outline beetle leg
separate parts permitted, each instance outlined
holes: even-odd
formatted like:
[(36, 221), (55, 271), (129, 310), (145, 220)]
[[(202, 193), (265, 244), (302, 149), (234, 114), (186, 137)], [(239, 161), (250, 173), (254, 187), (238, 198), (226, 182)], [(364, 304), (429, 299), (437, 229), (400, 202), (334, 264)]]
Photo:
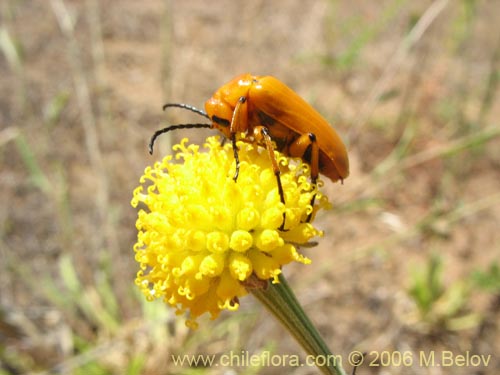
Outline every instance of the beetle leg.
[(239, 173), (239, 169), (240, 165), (239, 160), (238, 151), (236, 143), (236, 134), (246, 130), (248, 123), (248, 107), (246, 97), (243, 96), (239, 98), (234, 109), (230, 127), (230, 133), (234, 156), (236, 165), (235, 172), (233, 179), (236, 183)]
[(236, 133), (232, 133), (231, 136), (231, 140), (235, 162), (235, 173), (233, 177), (233, 180), (236, 182), (238, 178), (239, 172), (240, 163), (239, 160), (238, 149), (236, 143)]
[[(263, 126), (256, 126), (254, 129), (254, 136), (257, 141), (263, 141), (265, 145), (267, 151), (272, 164), (273, 170), (277, 180), (278, 190), (280, 197), (281, 202), (285, 205), (284, 193), (280, 177), (280, 170), (274, 152), (274, 148), (271, 137), (267, 128)], [(278, 228), (283, 232), (287, 213), (283, 212), (283, 220), (282, 225)]]
[[(316, 186), (319, 173), (319, 148), (315, 134), (311, 133), (303, 134), (292, 143), (289, 147), (289, 155), (293, 157), (298, 157), (303, 158), (306, 153), (310, 152), (309, 160), (309, 164), (311, 169), (311, 181), (314, 186)], [(315, 193), (312, 198), (310, 203), (313, 208), (316, 196)], [(306, 221), (310, 222), (312, 215), (312, 211), (308, 216)]]

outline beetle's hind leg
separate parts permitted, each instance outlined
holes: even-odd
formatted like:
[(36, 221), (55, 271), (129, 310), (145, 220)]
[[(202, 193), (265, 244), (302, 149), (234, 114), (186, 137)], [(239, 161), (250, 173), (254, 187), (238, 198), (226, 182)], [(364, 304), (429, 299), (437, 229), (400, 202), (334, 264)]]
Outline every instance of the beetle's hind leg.
[[(319, 147), (317, 141), (316, 135), (313, 133), (306, 133), (299, 136), (289, 147), (289, 155), (293, 157), (299, 157), (308, 162), (310, 166), (311, 172), (311, 181), (315, 189), (316, 187), (319, 174)], [(316, 192), (311, 199), (310, 206), (314, 208)], [(307, 217), (306, 222), (310, 222), (313, 214), (313, 209), (310, 214)]]
[[(307, 216), (306, 222), (308, 223), (311, 221), (313, 212), (314, 212), (314, 205), (316, 197), (316, 193), (315, 192), (311, 199), (310, 204), (312, 209), (311, 213)], [(312, 183), (315, 189), (317, 186), (317, 178), (311, 178)]]

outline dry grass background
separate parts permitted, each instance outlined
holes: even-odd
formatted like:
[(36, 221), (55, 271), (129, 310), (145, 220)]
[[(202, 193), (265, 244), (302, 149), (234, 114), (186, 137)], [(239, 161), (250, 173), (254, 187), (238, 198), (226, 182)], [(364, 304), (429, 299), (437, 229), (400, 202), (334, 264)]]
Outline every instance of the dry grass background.
[[(275, 374), (284, 370), (273, 368), (174, 367), (169, 354), (219, 354), (244, 351), (304, 355), (298, 345), (249, 297), (242, 300), (241, 310), (212, 322), (202, 318), (199, 331), (191, 332), (163, 303), (145, 303), (132, 285), (136, 269), (133, 259), (136, 211), (128, 205), (142, 171), (184, 135), (199, 141), (212, 132), (184, 132), (162, 139), (154, 157), (147, 153), (147, 141), (154, 130), (166, 124), (193, 120), (192, 115), (183, 111), (161, 112), (164, 102), (186, 102), (200, 107), (218, 87), (239, 73), (271, 74), (286, 82), (333, 123), (349, 144), (352, 172), (344, 185), (326, 183), (324, 188), (336, 207), (317, 219), (326, 234), (317, 248), (303, 250), (313, 261), (313, 265), (287, 267), (287, 278), (334, 352), (345, 356), (352, 350), (421, 353), (448, 351), (492, 355), (489, 366), (461, 367), (386, 366), (361, 366), (357, 374), (495, 374), (500, 372), (500, 294), (498, 264), (500, 252), (500, 103), (498, 96), (500, 47), (499, 2), (494, 0), (378, 1), (195, 1), (5, 0), (0, 8), (0, 374)], [(292, 374), (314, 374), (316, 369), (302, 367), (285, 369)]]

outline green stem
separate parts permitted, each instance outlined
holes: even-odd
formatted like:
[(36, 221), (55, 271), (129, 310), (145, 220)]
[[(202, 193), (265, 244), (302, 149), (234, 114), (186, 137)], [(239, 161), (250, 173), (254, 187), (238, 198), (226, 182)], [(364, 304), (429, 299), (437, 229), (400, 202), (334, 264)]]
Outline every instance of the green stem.
[(318, 360), (317, 366), (321, 370), (323, 374), (332, 375), (346, 375), (341, 365), (341, 357), (333, 355), (316, 329), (308, 317), (303, 310), (293, 292), (289, 286), (284, 276), (280, 273), (279, 278), (279, 283), (274, 284), (270, 283), (266, 288), (248, 288), (251, 293), (268, 309), (295, 338), (298, 342), (309, 355), (315, 356)]

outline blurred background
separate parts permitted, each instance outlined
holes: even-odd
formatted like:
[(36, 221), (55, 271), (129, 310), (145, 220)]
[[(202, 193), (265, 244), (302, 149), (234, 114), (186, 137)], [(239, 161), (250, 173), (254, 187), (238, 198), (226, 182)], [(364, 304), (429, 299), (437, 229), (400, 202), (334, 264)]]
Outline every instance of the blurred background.
[[(345, 356), (353, 350), (367, 351), (367, 359), (357, 374), (500, 374), (500, 107), (499, 94), (500, 50), (499, 1), (489, 0), (277, 1), (190, 1), (3, 0), (0, 11), (0, 374), (277, 374), (316, 374), (316, 368), (229, 367), (204, 365), (174, 366), (170, 354), (220, 355), (235, 352), (305, 355), (299, 347), (251, 296), (242, 299), (238, 313), (226, 313), (214, 322), (203, 316), (198, 331), (186, 329), (184, 319), (160, 301), (146, 303), (133, 284), (137, 269), (132, 248), (136, 238), (136, 211), (129, 203), (145, 167), (169, 152), (170, 146), (185, 136), (199, 142), (215, 131), (183, 131), (161, 138), (153, 157), (146, 152), (151, 132), (168, 124), (200, 121), (195, 115), (175, 108), (166, 114), (160, 109), (165, 102), (185, 102), (201, 108), (216, 89), (241, 72), (275, 76), (298, 92), (334, 125), (348, 145), (352, 172), (343, 185), (326, 182), (323, 189), (335, 207), (317, 217), (317, 225), (326, 232), (317, 247), (301, 251), (313, 261), (312, 266), (292, 265), (284, 270), (289, 282), (334, 353)], [(424, 367), (418, 364), (419, 353), (442, 353), (492, 355), (487, 366)], [(402, 366), (397, 353), (409, 352), (415, 360), (411, 366)], [(372, 352), (396, 353), (394, 357), (375, 356)]]

